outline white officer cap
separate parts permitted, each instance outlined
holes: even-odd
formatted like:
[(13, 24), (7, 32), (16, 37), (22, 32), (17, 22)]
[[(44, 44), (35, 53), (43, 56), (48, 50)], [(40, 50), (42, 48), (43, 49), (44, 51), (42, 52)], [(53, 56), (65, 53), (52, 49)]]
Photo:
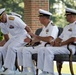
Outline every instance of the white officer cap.
[(53, 14), (45, 10), (41, 9), (39, 9), (39, 16), (51, 16)]
[(71, 14), (76, 15), (76, 10), (71, 8), (66, 8), (66, 14)]
[(23, 17), (21, 15), (14, 12), (11, 12), (11, 15), (17, 16), (21, 18)]
[(0, 9), (0, 15), (2, 15), (2, 14), (5, 10), (5, 8), (1, 8), (3, 9)]

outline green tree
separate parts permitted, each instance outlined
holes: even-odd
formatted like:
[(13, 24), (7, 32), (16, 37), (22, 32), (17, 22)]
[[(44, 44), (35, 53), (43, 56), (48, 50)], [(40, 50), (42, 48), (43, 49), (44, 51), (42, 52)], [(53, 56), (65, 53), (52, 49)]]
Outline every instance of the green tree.
[(3, 39), (3, 35), (1, 31), (0, 32), (0, 41)]
[(61, 27), (63, 27), (68, 24), (66, 21), (64, 14), (65, 16), (65, 7), (73, 8), (76, 9), (76, 0), (49, 0), (49, 10), (53, 15), (53, 17), (52, 18), (55, 24)]
[(7, 13), (9, 14), (11, 12), (15, 12), (23, 16), (24, 10), (24, 0), (0, 0), (0, 8), (6, 8)]
[[(6, 12), (9, 14), (11, 12), (15, 12), (21, 15), (22, 15), (22, 20), (24, 17), (23, 18), (24, 10), (24, 0), (0, 0), (0, 8), (6, 8)], [(3, 38), (3, 36), (0, 30), (0, 40), (4, 39)]]

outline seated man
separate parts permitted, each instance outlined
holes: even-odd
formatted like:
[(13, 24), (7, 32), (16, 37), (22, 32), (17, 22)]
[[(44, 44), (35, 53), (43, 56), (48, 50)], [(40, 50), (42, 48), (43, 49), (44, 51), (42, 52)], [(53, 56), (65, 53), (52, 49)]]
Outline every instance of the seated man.
[[(23, 73), (27, 73), (27, 75), (33, 75), (31, 74), (35, 75), (34, 70), (35, 69), (34, 66), (32, 59), (31, 55), (32, 57), (32, 54), (37, 53), (39, 48), (42, 47), (40, 48), (44, 47), (44, 45), (45, 43), (53, 40), (56, 39), (56, 38), (58, 34), (58, 30), (57, 25), (56, 27), (50, 19), (51, 13), (42, 9), (39, 9), (39, 21), (42, 22), (40, 23), (44, 25), (44, 26), (39, 36), (32, 34), (31, 34), (34, 38), (35, 39), (31, 41), (34, 42), (39, 41), (41, 44), (37, 46), (33, 47), (25, 47), (21, 50), (22, 49), (18, 50), (17, 54), (18, 52), (18, 60), (19, 66), (23, 66)], [(31, 72), (28, 71), (28, 67), (29, 67)], [(22, 56), (21, 54), (22, 51)], [(22, 58), (23, 56), (23, 60)]]
[[(76, 37), (76, 10), (70, 8), (66, 8), (66, 15), (65, 13), (66, 19), (70, 24), (65, 27), (62, 33), (57, 39), (52, 42), (50, 42), (50, 45), (53, 45), (51, 47), (47, 47), (39, 49), (38, 52), (38, 61), (37, 68), (43, 71), (42, 72), (40, 75), (54, 75), (54, 67), (53, 63), (54, 55), (57, 54), (69, 54), (70, 53), (68, 49), (67, 48), (67, 44), (74, 42), (74, 41)], [(71, 45), (70, 46), (70, 47), (72, 50), (73, 55), (75, 52), (75, 46)], [(53, 46), (55, 47), (52, 47)]]

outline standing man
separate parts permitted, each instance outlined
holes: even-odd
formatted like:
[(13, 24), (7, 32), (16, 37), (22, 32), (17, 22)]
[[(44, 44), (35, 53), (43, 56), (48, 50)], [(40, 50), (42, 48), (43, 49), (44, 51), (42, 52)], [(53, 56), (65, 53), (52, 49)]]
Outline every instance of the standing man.
[[(38, 54), (38, 66), (37, 64), (38, 69), (42, 70), (42, 73), (39, 75), (54, 75), (54, 67), (53, 63), (54, 55), (57, 54), (69, 54), (70, 53), (68, 49), (67, 50), (67, 45), (74, 42), (74, 41), (76, 37), (76, 10), (70, 8), (66, 8), (66, 12), (65, 13), (66, 19), (70, 24), (65, 27), (62, 33), (55, 41), (51, 42), (50, 41), (50, 45), (55, 46), (53, 47), (48, 47), (39, 49)], [(71, 45), (70, 46), (70, 47), (72, 50), (73, 55), (75, 52), (75, 46)]]
[[(14, 62), (15, 64), (16, 53), (16, 49), (19, 47), (23, 46), (28, 42), (24, 42), (24, 38), (28, 37), (26, 36), (31, 37), (27, 34), (31, 32), (31, 28), (30, 30), (29, 26), (26, 25), (19, 17), (11, 15), (7, 15), (5, 11), (5, 8), (1, 8), (3, 9), (0, 9), (0, 21), (2, 24), (1, 26), (1, 30), (3, 34), (6, 41), (7, 41), (6, 44), (5, 44), (0, 52), (2, 53), (4, 61), (4, 67), (6, 68), (10, 68), (4, 71), (7, 73), (11, 73), (11, 71), (13, 68)], [(9, 33), (13, 36), (9, 39), (8, 33), (9, 35)]]
[[(43, 24), (43, 27), (41, 32), (39, 36), (33, 34), (31, 34), (35, 38), (32, 40), (32, 42), (40, 42), (42, 44), (39, 45), (34, 47), (25, 47), (21, 50), (23, 55), (23, 64), (22, 65), (23, 65), (23, 74), (27, 74), (27, 75), (35, 75), (34, 69), (35, 70), (34, 64), (33, 63), (31, 55), (32, 56), (32, 54), (34, 54), (38, 52), (39, 48), (43, 48), (46, 42), (48, 42), (53, 40), (56, 39), (57, 36), (58, 34), (58, 29), (57, 26), (54, 25), (53, 22), (50, 20), (50, 17), (52, 14), (50, 12), (46, 11), (47, 10), (39, 9), (39, 20), (41, 24)], [(28, 71), (28, 66), (30, 68), (30, 72)], [(18, 57), (19, 57), (20, 53), (18, 52)], [(22, 60), (18, 58), (19, 60), (18, 62)], [(25, 40), (26, 41), (26, 40)], [(18, 50), (19, 51), (19, 50)]]

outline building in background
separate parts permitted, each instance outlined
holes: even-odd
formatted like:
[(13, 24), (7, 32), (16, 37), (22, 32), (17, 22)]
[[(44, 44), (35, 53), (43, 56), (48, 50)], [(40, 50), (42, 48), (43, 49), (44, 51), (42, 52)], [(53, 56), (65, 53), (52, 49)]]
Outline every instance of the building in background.
[(50, 11), (49, 10), (49, 0), (24, 0), (24, 20), (26, 23), (27, 24), (31, 27), (31, 29), (35, 32), (36, 29), (42, 27), (42, 26), (39, 21), (38, 14), (39, 9), (42, 9)]

